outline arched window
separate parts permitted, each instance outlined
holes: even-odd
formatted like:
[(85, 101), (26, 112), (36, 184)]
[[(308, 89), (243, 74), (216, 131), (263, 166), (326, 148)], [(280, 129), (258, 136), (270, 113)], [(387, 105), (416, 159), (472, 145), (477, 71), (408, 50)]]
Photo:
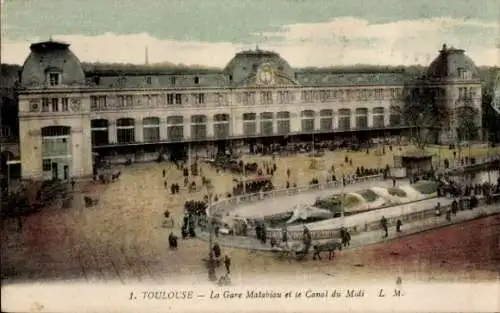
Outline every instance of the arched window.
[(356, 128), (359, 129), (364, 129), (368, 128), (368, 109), (366, 108), (357, 108), (356, 111)]
[(178, 142), (183, 140), (184, 138), (184, 120), (183, 116), (168, 116), (167, 119), (167, 137), (169, 141), (174, 142)]
[(257, 133), (256, 128), (257, 130), (256, 116), (257, 118), (256, 113), (243, 113), (242, 117), (243, 121), (243, 135), (246, 136), (255, 136)]
[(288, 135), (290, 132), (290, 112), (286, 111), (280, 111), (282, 112), (277, 112), (277, 131), (278, 135)]
[(333, 129), (333, 110), (329, 109), (324, 109), (319, 112), (320, 118), (320, 130), (323, 131), (329, 131)]
[(385, 126), (385, 109), (382, 107), (375, 107), (377, 108), (373, 108), (373, 127), (376, 128), (384, 128)]
[(230, 134), (230, 116), (227, 114), (218, 114), (214, 115), (213, 123), (214, 135), (215, 139), (225, 139), (229, 138)]
[(152, 142), (159, 141), (160, 137), (160, 118), (156, 117), (148, 117), (143, 119), (143, 134), (144, 142)]
[(207, 135), (207, 117), (204, 115), (194, 115), (190, 117), (191, 125), (191, 138), (195, 140), (201, 140), (206, 139)]
[(68, 126), (49, 126), (41, 129), (42, 139), (42, 168), (44, 180), (59, 179), (63, 179), (68, 180), (71, 176), (72, 155), (71, 132), (71, 128)]
[(400, 126), (401, 124), (401, 113), (399, 108), (395, 106), (394, 106), (390, 108), (390, 112), (389, 119), (390, 126)]
[(91, 120), (91, 138), (92, 146), (101, 146), (109, 144), (109, 121), (105, 119), (93, 119), (95, 120)]
[(130, 118), (120, 118), (122, 119), (118, 119), (116, 124), (117, 126), (117, 142), (121, 144), (126, 143), (131, 143), (135, 142), (135, 123), (134, 119)]
[(305, 110), (300, 113), (301, 119), (301, 126), (302, 132), (309, 133), (314, 132), (315, 128), (315, 112), (311, 110)]
[(263, 136), (271, 136), (274, 134), (273, 123), (273, 113), (271, 112), (264, 112), (260, 114), (260, 124), (261, 130), (260, 134)]
[(339, 130), (350, 130), (351, 128), (351, 113), (350, 109), (339, 109), (339, 114), (338, 112), (339, 117), (339, 121), (338, 119), (339, 124), (338, 126)]

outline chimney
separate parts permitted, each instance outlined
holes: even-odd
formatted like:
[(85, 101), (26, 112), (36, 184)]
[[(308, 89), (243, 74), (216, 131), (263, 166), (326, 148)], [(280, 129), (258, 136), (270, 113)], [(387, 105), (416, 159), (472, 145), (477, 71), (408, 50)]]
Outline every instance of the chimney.
[(447, 45), (445, 44), (442, 45), (442, 50), (443, 52), (447, 51)]

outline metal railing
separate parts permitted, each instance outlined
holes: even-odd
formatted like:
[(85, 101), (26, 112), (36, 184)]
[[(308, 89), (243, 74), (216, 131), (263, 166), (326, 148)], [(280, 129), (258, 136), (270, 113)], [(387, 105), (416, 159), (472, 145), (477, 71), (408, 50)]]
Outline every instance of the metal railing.
[[(421, 211), (410, 212), (387, 218), (387, 224), (388, 228), (396, 226), (398, 219), (404, 224), (423, 220), (436, 216), (436, 207), (432, 207)], [(377, 230), (382, 230), (380, 219), (359, 225), (355, 225), (345, 226), (345, 229), (352, 235), (356, 235), (365, 232)], [(331, 229), (311, 230), (310, 232), (313, 240), (340, 240), (340, 227)], [(272, 229), (267, 231), (267, 238), (271, 239), (272, 237), (278, 244), (281, 240), (281, 230)], [(303, 236), (303, 231), (288, 231), (287, 233), (289, 240), (295, 241), (302, 240)], [(442, 218), (444, 219), (447, 210), (450, 209), (452, 204), (451, 204), (441, 206), (440, 210)], [(478, 206), (489, 204), (483, 196), (478, 196)], [(462, 206), (459, 201), (459, 211), (469, 210), (466, 203)], [(500, 201), (500, 194), (492, 195), (492, 200), (496, 202)], [(461, 199), (465, 201), (470, 200), (470, 197), (465, 197)]]
[[(242, 195), (223, 199), (213, 204), (207, 211), (213, 215), (220, 215), (224, 213), (228, 210), (236, 207), (242, 204), (249, 204), (265, 200), (272, 199), (279, 197), (290, 196), (308, 192), (313, 192), (342, 187), (342, 181), (333, 181), (331, 182), (295, 187), (292, 188), (275, 190)], [(350, 182), (346, 180), (346, 186), (361, 183), (375, 181), (380, 181), (383, 177), (382, 173), (378, 175), (376, 175), (361, 177), (357, 177), (350, 181)]]

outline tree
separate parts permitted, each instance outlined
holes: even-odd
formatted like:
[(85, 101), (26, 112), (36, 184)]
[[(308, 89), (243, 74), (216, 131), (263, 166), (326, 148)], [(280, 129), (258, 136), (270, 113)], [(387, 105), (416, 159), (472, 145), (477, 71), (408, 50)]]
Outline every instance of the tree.
[(439, 102), (436, 98), (437, 90), (423, 86), (412, 86), (406, 90), (406, 96), (401, 106), (393, 105), (391, 110), (400, 114), (401, 120), (403, 124), (409, 127), (411, 138), (419, 149), (423, 150), (428, 143), (437, 141), (440, 130), (444, 129), (448, 124), (450, 116), (450, 111), (446, 104)]
[(477, 118), (479, 111), (475, 108), (471, 106), (465, 106), (457, 109), (456, 111), (457, 117), (456, 115), (457, 125), (457, 134), (458, 140), (463, 141), (470, 141), (476, 139), (478, 135), (479, 127), (477, 123)]

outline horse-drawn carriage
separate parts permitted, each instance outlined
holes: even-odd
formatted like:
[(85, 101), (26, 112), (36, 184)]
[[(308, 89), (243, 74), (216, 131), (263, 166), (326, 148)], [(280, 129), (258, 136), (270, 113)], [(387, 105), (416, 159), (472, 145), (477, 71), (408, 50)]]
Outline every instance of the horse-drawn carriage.
[(285, 257), (291, 257), (297, 260), (304, 260), (307, 255), (308, 255), (309, 251), (309, 247), (302, 243), (296, 242), (283, 242), (278, 245), (272, 248), (272, 251), (277, 253), (277, 258), (282, 259)]
[[(311, 247), (299, 242), (289, 242), (283, 243), (282, 243), (274, 247), (273, 247), (272, 251), (277, 253), (279, 259), (289, 256), (299, 261), (305, 259), (309, 253)], [(312, 245), (313, 255), (313, 261), (317, 258), (321, 261), (321, 252), (328, 252), (328, 259), (330, 260), (335, 257), (335, 250), (342, 251), (342, 243), (335, 241), (330, 241), (323, 243), (319, 243)]]

